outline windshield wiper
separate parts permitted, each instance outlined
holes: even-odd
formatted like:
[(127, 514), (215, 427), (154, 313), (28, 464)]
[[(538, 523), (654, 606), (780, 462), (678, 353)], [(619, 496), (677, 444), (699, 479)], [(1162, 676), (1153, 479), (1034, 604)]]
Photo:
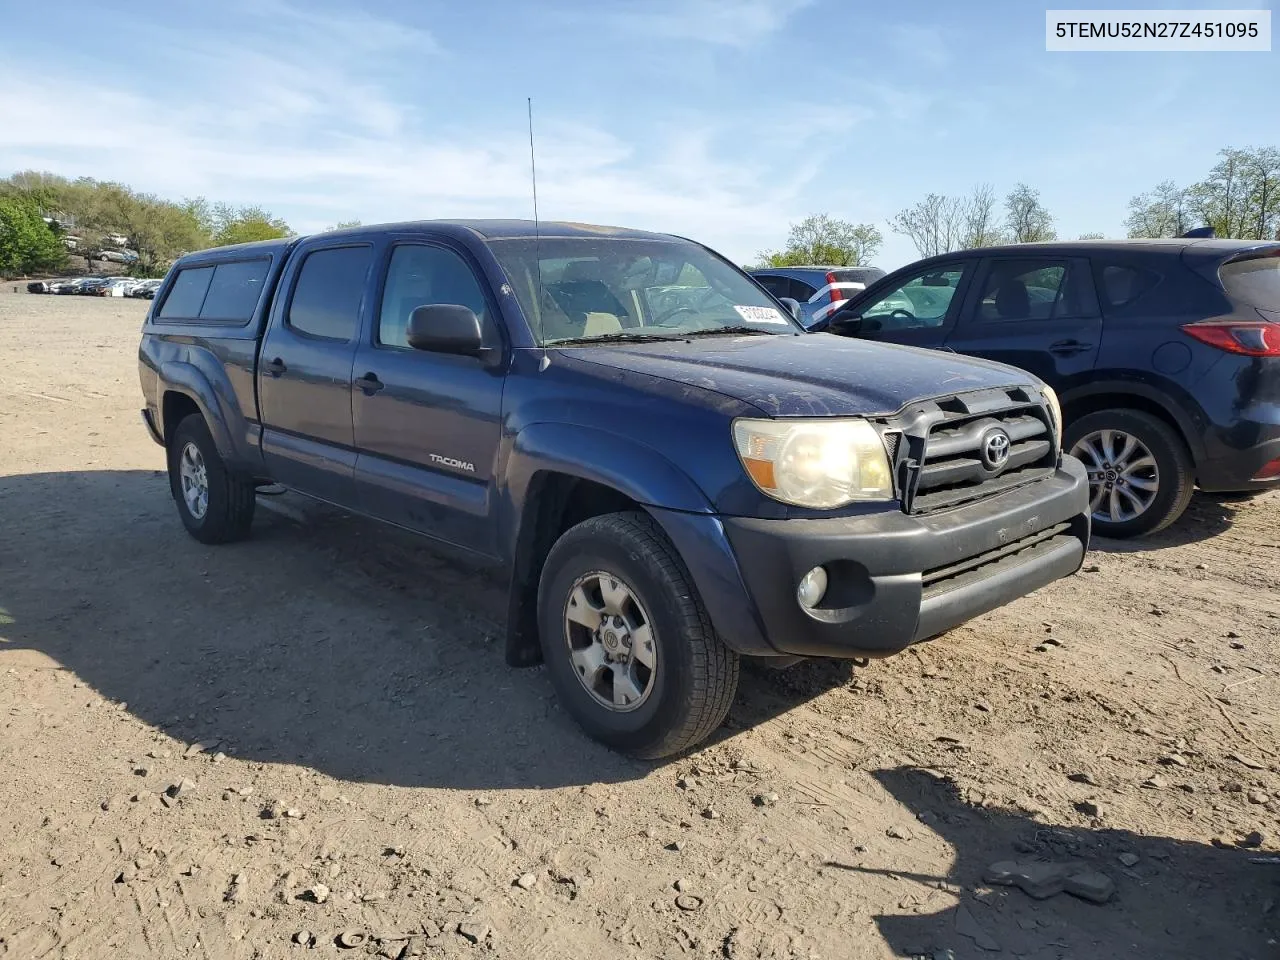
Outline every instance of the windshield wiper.
[(586, 336), (554, 340), (546, 343), (547, 348), (568, 345), (627, 342), (666, 342), (685, 339), (685, 335), (665, 335), (621, 332), (594, 336)]
[(773, 336), (778, 334), (769, 331), (747, 326), (731, 326), (690, 332), (682, 335), (687, 338), (723, 335), (752, 335)]

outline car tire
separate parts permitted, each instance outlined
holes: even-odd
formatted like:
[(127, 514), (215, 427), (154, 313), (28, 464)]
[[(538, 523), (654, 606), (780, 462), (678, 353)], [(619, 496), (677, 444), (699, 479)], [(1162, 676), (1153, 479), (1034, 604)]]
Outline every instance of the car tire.
[(720, 641), (679, 554), (653, 519), (638, 511), (592, 517), (565, 532), (549, 551), (539, 583), (538, 625), (544, 661), (562, 704), (589, 736), (615, 749), (641, 759), (657, 759), (682, 752), (704, 740), (722, 723), (735, 695), (739, 674), (739, 656)]
[(184, 526), (195, 539), (207, 544), (219, 544), (241, 540), (248, 536), (254, 515), (256, 503), (254, 482), (231, 471), (222, 460), (203, 417), (192, 413), (179, 422), (168, 445), (168, 468), (171, 490)]
[(1064, 449), (1081, 459), (1090, 475), (1090, 495), (1093, 533), (1102, 537), (1125, 539), (1158, 532), (1176, 521), (1190, 504), (1195, 482), (1194, 466), (1188, 448), (1174, 428), (1152, 414), (1138, 410), (1117, 408), (1094, 412), (1069, 423), (1064, 434)]

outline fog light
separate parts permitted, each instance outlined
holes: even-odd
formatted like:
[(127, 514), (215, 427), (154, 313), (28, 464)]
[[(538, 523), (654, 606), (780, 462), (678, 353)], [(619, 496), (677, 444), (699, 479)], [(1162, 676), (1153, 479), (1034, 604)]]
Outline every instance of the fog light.
[(803, 607), (810, 608), (816, 607), (822, 600), (826, 592), (828, 584), (828, 576), (826, 571), (821, 565), (810, 570), (801, 581), (797, 589), (797, 600)]

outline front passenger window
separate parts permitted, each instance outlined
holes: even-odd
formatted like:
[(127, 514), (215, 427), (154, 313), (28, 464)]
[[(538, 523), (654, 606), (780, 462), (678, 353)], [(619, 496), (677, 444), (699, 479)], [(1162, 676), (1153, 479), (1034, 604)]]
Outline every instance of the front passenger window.
[(468, 307), (480, 318), (485, 340), (489, 340), (489, 325), (486, 321), (486, 301), (480, 285), (469, 265), (454, 251), (438, 246), (406, 244), (396, 247), (392, 253), (382, 299), (378, 331), (378, 342), (385, 346), (408, 348), (407, 327), (409, 318), (416, 307), (432, 304), (454, 304)]
[(916, 276), (884, 295), (869, 307), (861, 311), (865, 331), (891, 331), (940, 327), (944, 325), (953, 300), (966, 270), (961, 264), (933, 269)]

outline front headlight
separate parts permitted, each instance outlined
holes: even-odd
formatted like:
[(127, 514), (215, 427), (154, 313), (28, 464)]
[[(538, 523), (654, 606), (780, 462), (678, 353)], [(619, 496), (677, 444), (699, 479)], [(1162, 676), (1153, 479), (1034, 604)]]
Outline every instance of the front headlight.
[(820, 509), (833, 508), (858, 500), (885, 500), (893, 498), (892, 474), (881, 437), (868, 421), (855, 419), (779, 420), (738, 419), (733, 422), (734, 442), (747, 474), (761, 491), (778, 500), (792, 505)]
[(1063, 431), (1063, 418), (1059, 400), (1054, 390), (1045, 384), (1042, 388), (1042, 393), (1050, 409), (1058, 445), (1061, 447)]

